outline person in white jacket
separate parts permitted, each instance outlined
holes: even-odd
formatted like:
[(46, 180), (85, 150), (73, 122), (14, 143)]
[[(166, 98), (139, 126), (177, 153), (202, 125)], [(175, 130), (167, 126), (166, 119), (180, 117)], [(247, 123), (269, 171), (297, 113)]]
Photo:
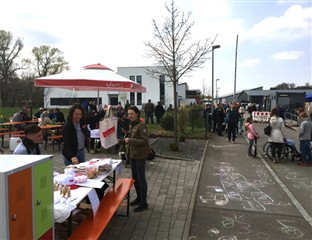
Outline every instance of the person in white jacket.
[[(272, 155), (273, 159), (273, 163), (277, 163), (281, 161), (281, 154), (284, 143), (287, 141), (285, 131), (285, 124), (283, 120), (279, 115), (279, 112), (277, 108), (273, 108), (270, 114), (270, 118), (269, 123), (271, 127), (271, 134), (268, 139), (269, 143), (270, 141)], [(276, 149), (277, 151), (277, 157), (276, 154)]]

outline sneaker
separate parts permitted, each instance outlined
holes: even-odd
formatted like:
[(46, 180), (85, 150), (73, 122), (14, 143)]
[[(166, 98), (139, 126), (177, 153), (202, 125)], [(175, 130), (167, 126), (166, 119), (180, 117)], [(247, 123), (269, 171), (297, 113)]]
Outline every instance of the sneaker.
[(231, 141), (232, 144), (236, 143), (234, 142), (236, 141)]
[(251, 155), (247, 154), (247, 157), (249, 158), (253, 157)]
[(134, 200), (130, 202), (130, 206), (135, 206), (140, 204), (141, 200), (138, 198), (134, 199)]
[(148, 204), (141, 204), (136, 208), (135, 207), (134, 212), (140, 212), (144, 211), (148, 209)]

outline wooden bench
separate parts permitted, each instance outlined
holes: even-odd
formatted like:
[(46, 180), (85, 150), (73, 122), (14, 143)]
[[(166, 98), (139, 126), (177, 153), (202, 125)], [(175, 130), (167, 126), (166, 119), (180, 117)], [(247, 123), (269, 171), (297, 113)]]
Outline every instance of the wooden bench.
[(2, 142), (1, 146), (2, 146), (3, 149), (4, 145), (4, 138), (7, 134), (8, 135), (10, 139), (11, 136), (19, 136), (24, 134), (24, 131), (14, 131), (8, 132), (9, 131), (5, 132), (1, 132), (0, 135)]
[(60, 147), (63, 137), (63, 135), (52, 135), (54, 136), (49, 136), (49, 138), (52, 142), (52, 147), (54, 152), (54, 147), (55, 141), (58, 141), (59, 149), (60, 151)]
[(116, 183), (105, 195), (100, 202), (99, 208), (95, 217), (91, 214), (85, 219), (82, 222), (78, 227), (68, 239), (73, 240), (82, 239), (86, 240), (89, 239), (91, 240), (98, 239), (111, 219), (115, 214), (118, 208), (122, 202), (126, 197), (127, 201), (127, 216), (129, 216), (130, 192), (130, 190), (134, 184), (134, 180), (125, 178), (119, 178)]

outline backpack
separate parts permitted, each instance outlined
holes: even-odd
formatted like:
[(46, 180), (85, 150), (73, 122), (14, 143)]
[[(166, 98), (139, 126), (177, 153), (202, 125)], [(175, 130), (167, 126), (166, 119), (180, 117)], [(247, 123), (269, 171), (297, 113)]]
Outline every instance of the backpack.
[(148, 143), (147, 145), (147, 155), (146, 159), (149, 160), (154, 160), (155, 158), (155, 154), (156, 156), (155, 150), (153, 148), (152, 149)]

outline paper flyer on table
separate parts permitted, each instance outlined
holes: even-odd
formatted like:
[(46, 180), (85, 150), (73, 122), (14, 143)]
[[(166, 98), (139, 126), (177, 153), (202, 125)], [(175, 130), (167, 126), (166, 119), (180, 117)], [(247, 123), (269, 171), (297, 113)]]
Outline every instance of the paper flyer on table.
[(93, 188), (88, 194), (89, 199), (92, 207), (93, 212), (93, 216), (94, 218), (98, 210), (100, 203), (98, 196), (95, 190)]
[(93, 179), (89, 179), (85, 182), (81, 183), (74, 183), (79, 186), (94, 188), (98, 188), (99, 189), (103, 187), (104, 183), (105, 182)]

